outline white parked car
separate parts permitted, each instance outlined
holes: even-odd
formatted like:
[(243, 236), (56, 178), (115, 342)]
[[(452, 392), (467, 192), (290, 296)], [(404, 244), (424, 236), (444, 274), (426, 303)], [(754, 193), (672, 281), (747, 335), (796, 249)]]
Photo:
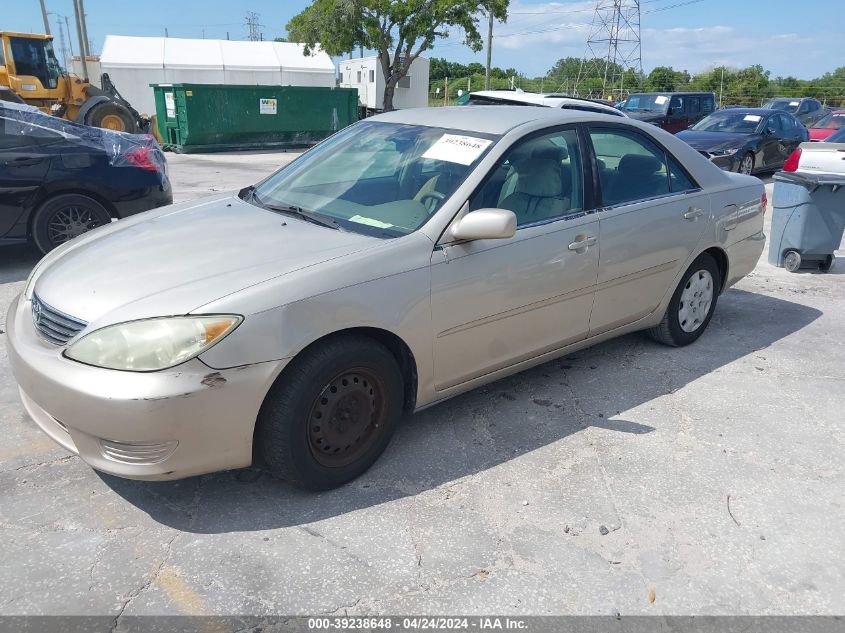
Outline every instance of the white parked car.
[(530, 93), (518, 89), (513, 91), (509, 90), (495, 90), (471, 92), (463, 105), (475, 106), (480, 105), (526, 105), (555, 108), (567, 110), (577, 110), (628, 118), (628, 115), (612, 106), (599, 101), (554, 93)]
[(801, 172), (807, 174), (814, 174), (818, 176), (837, 176), (841, 179), (845, 174), (845, 129), (842, 129), (821, 142), (806, 142), (801, 144), (789, 157), (783, 167), (783, 171), (790, 172)]

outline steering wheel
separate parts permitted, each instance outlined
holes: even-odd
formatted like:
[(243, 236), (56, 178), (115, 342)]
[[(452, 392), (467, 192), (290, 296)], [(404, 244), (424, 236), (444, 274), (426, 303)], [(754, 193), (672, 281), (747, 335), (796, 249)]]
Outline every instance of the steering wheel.
[[(437, 203), (445, 199), (445, 195), (439, 192), (435, 191), (428, 191), (420, 196), (419, 201), (422, 204), (431, 212), (436, 207)], [(426, 201), (430, 199), (430, 202), (426, 202)]]

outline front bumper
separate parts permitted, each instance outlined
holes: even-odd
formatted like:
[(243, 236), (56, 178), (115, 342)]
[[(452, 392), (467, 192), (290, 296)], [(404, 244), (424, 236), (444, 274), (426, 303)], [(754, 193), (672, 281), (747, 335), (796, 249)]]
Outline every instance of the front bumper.
[(30, 303), (21, 295), (12, 302), (6, 323), (9, 357), (26, 412), (46, 434), (97, 470), (126, 478), (150, 480), (176, 479), (199, 474), (251, 465), (254, 424), (263, 399), (286, 362), (263, 363), (224, 370), (213, 370), (197, 359), (162, 372), (140, 373), (109, 370), (87, 366), (64, 358), (62, 348), (48, 343), (39, 336), (32, 323)]

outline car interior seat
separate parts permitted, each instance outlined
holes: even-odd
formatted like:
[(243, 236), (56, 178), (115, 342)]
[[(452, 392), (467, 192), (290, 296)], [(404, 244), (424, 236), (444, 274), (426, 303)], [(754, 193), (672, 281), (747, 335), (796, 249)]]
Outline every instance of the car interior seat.
[(646, 198), (663, 193), (663, 189), (668, 189), (667, 175), (656, 173), (663, 168), (663, 162), (653, 156), (637, 154), (626, 154), (621, 158), (615, 175), (604, 189), (603, 201), (607, 204), (611, 204), (631, 200)]
[(519, 225), (538, 221), (561, 215), (570, 209), (570, 199), (564, 195), (560, 161), (549, 158), (531, 158), (514, 163), (513, 167), (516, 175), (514, 191), (501, 200), (499, 207), (515, 212)]

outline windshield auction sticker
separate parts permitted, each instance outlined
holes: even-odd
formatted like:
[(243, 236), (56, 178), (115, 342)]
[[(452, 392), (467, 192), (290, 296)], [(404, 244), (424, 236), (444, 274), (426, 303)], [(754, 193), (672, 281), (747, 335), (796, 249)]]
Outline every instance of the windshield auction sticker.
[(747, 115), (744, 117), (744, 121), (754, 122), (758, 122), (763, 118), (759, 115)]
[(445, 134), (423, 154), (422, 158), (451, 162), (469, 166), (492, 144), (490, 140), (461, 135)]

